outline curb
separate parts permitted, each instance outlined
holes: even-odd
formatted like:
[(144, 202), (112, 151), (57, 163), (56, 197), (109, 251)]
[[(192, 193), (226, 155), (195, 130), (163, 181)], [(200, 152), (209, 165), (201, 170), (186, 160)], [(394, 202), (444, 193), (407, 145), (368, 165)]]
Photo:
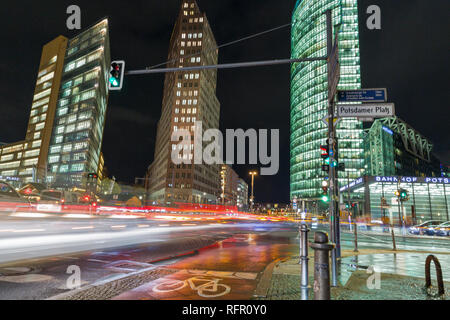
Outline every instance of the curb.
[(256, 288), (253, 295), (254, 298), (266, 298), (269, 290), (272, 278), (273, 272), (273, 270), (278, 263), (285, 260), (287, 260), (290, 258), (280, 258), (273, 261), (265, 268)]

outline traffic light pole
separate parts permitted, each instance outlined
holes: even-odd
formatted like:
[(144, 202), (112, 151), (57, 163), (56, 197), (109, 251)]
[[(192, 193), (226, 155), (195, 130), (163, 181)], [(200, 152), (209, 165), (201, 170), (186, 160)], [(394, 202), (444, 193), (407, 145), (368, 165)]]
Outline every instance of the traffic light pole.
[[(336, 138), (336, 132), (334, 124), (334, 99), (329, 97), (328, 102), (328, 115), (329, 119), (328, 124), (328, 141), (330, 148), (330, 160), (329, 173), (330, 189), (329, 187), (330, 197), (329, 211), (330, 219), (330, 229), (331, 241), (336, 245), (331, 252), (331, 260), (332, 264), (331, 268), (332, 274), (332, 286), (337, 287), (337, 259), (339, 256), (340, 251), (339, 236), (339, 216), (337, 196), (338, 187), (335, 162)], [(330, 61), (332, 54), (333, 44), (332, 11), (327, 9), (326, 13), (327, 35), (327, 42), (328, 72), (328, 86), (331, 87), (332, 79), (332, 70), (330, 67)]]

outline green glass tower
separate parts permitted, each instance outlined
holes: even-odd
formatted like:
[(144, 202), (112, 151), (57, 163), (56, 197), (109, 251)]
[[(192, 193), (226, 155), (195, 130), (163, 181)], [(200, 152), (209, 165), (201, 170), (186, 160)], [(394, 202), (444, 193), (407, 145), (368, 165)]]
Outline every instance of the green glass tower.
[[(328, 100), (327, 65), (326, 61), (294, 63), (291, 69), (291, 110), (290, 181), (290, 197), (308, 201), (318, 200), (322, 193), (321, 184), (328, 173), (322, 171), (321, 166), (323, 161), (321, 157), (320, 146), (326, 144), (328, 127), (322, 120), (327, 114)], [(326, 36), (326, 20), (325, 11), (332, 8), (333, 26), (333, 34), (338, 33), (340, 65), (341, 63), (341, 78), (338, 86), (340, 90), (361, 88), (358, 18), (357, 0), (298, 0), (292, 14), (291, 54), (292, 58), (300, 58), (323, 57), (327, 55)], [(362, 122), (348, 118), (339, 123), (337, 127), (337, 136), (339, 140), (339, 163), (345, 163), (346, 172), (339, 172), (340, 182), (344, 183), (348, 178), (355, 179), (361, 175), (364, 167), (363, 144), (363, 131)]]

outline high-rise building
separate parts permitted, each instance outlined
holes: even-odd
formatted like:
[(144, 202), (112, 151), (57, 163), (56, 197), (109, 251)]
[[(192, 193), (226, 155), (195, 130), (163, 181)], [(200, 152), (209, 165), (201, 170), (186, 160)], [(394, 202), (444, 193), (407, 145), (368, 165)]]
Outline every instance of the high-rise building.
[[(201, 121), (203, 131), (212, 128), (219, 128), (220, 104), (216, 96), (217, 70), (202, 70), (198, 71), (167, 73), (165, 77), (161, 118), (157, 126), (157, 133), (154, 160), (148, 169), (146, 183), (149, 200), (162, 203), (171, 202), (216, 203), (220, 194), (220, 165), (193, 164), (195, 121)], [(201, 12), (195, 0), (182, 1), (179, 15), (174, 28), (170, 42), (167, 67), (184, 67), (217, 64), (218, 60), (217, 44), (205, 14)], [(190, 152), (189, 158), (184, 160), (191, 160), (189, 164), (174, 164), (171, 158), (172, 150), (178, 149), (178, 143), (171, 140), (172, 133), (180, 130), (190, 130), (192, 144), (186, 147)]]
[(237, 206), (240, 212), (241, 211), (246, 211), (249, 209), (248, 202), (248, 191), (249, 193), (248, 184), (241, 178), (238, 179), (237, 194)]
[(54, 186), (65, 187), (82, 185), (86, 173), (94, 173), (98, 174), (102, 141), (108, 97), (108, 79), (110, 63), (110, 54), (108, 24), (109, 20), (105, 19), (68, 41), (61, 82), (49, 150), (48, 161), (50, 168), (49, 180)]
[(235, 171), (229, 165), (223, 164), (221, 167), (221, 200), (223, 205), (233, 205), (231, 206), (237, 205), (238, 189), (239, 177)]
[(404, 176), (427, 177), (442, 177), (441, 161), (432, 153), (433, 148), (433, 144), (425, 137), (401, 119), (397, 117), (388, 117), (390, 118), (377, 119), (367, 131), (364, 141), (365, 143), (365, 175), (370, 176)]
[[(291, 70), (291, 118), (290, 173), (290, 197), (308, 201), (318, 199), (321, 194), (321, 184), (327, 173), (321, 170), (322, 161), (320, 151), (320, 146), (326, 144), (328, 127), (321, 121), (328, 113), (328, 94), (327, 61), (293, 63)], [(302, 58), (323, 57), (327, 55), (326, 18), (324, 13), (328, 9), (332, 9), (333, 27), (333, 34), (338, 30), (339, 53), (341, 68), (341, 76), (338, 89), (342, 90), (357, 89), (361, 88), (358, 17), (357, 0), (338, 1), (334, 0), (298, 0), (295, 6), (292, 17), (291, 52), (292, 58)], [(337, 127), (337, 136), (339, 140), (339, 162), (345, 163), (346, 172), (339, 172), (340, 183), (345, 183), (344, 177), (356, 178), (363, 174), (363, 132), (362, 123), (356, 119), (348, 118), (341, 121)]]
[(60, 84), (61, 77), (67, 43), (67, 39), (61, 35), (43, 46), (38, 72), (37, 80), (33, 97), (27, 130), (25, 140), (5, 145), (0, 148), (0, 176), (6, 180), (16, 180), (23, 183), (34, 182), (44, 182), (47, 169), (47, 157)]
[(110, 60), (109, 52), (108, 21), (105, 19), (70, 40), (60, 35), (43, 47), (25, 140), (0, 146), (0, 179), (15, 181), (19, 184), (48, 181), (59, 187), (79, 186), (85, 172), (97, 172), (102, 138), (108, 91), (107, 82)]

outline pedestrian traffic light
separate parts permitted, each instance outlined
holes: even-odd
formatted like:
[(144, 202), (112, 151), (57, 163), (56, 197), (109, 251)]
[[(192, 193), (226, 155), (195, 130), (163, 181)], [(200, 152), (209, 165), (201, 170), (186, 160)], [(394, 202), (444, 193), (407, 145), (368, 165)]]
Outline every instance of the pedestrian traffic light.
[(121, 90), (123, 85), (123, 81), (125, 66), (125, 61), (113, 61), (111, 64), (109, 80), (109, 90)]

